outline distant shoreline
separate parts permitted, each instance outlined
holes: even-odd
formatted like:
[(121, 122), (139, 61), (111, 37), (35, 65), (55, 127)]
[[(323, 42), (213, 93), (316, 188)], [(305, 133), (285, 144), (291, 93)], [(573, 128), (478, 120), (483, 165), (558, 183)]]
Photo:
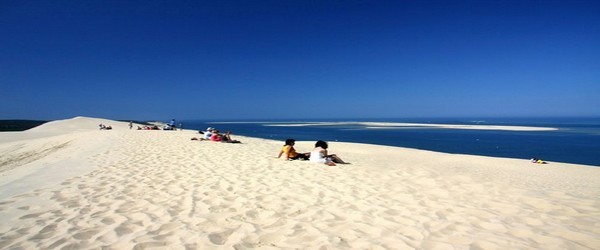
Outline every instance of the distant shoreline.
[(522, 120), (517, 120), (437, 119), (413, 121), (407, 119), (384, 121), (377, 119), (373, 120), (345, 121), (264, 121), (200, 122), (196, 123), (188, 122), (187, 128), (201, 130), (209, 126), (230, 130), (239, 135), (251, 136), (269, 139), (284, 140), (289, 137), (299, 140), (313, 140), (317, 138), (329, 141), (342, 141), (411, 148), (458, 154), (466, 154), (520, 159), (541, 158), (551, 161), (596, 166), (600, 166), (600, 158), (596, 155), (600, 146), (597, 139), (600, 134), (600, 119), (569, 119)]

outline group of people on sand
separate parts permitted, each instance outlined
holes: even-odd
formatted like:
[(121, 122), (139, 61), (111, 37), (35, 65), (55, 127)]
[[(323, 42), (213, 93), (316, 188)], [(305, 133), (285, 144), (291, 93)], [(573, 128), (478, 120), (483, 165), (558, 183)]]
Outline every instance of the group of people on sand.
[(210, 141), (228, 143), (241, 143), (240, 141), (231, 139), (231, 131), (228, 131), (224, 134), (220, 133), (217, 129), (210, 127), (208, 127), (206, 131), (199, 131), (200, 134), (203, 134), (203, 137), (195, 137), (190, 140)]
[(154, 126), (142, 126), (144, 127), (139, 126), (138, 125), (137, 130), (162, 130), (156, 125), (152, 125)]
[[(327, 142), (320, 140), (315, 143), (315, 147), (311, 152), (303, 153), (298, 153), (294, 147), (296, 140), (294, 139), (287, 139), (284, 145), (276, 158), (282, 158), (282, 155), (287, 160), (306, 160), (317, 163), (322, 163), (330, 166), (334, 166), (337, 164), (350, 164), (342, 160), (341, 158), (334, 154), (329, 154)], [(210, 141), (228, 143), (241, 143), (240, 141), (231, 139), (231, 132), (227, 131), (224, 135), (216, 129), (212, 127), (208, 127), (205, 131), (198, 131), (204, 137), (194, 137), (190, 140), (203, 141)]]
[[(175, 119), (172, 119), (169, 123), (162, 125), (161, 124), (162, 128), (157, 125), (145, 126), (139, 126), (138, 125), (137, 130), (177, 130), (177, 128), (182, 129), (182, 123), (179, 123), (177, 126), (175, 123)], [(129, 123), (129, 128), (132, 129), (133, 125), (133, 121)]]
[(328, 153), (328, 146), (327, 142), (320, 140), (315, 143), (315, 147), (311, 152), (305, 153), (298, 153), (294, 147), (296, 139), (287, 139), (284, 145), (278, 155), (277, 158), (285, 157), (285, 160), (309, 160), (310, 162), (321, 163), (331, 166), (335, 166), (336, 163), (341, 164), (350, 164), (344, 161), (339, 157), (337, 155)]

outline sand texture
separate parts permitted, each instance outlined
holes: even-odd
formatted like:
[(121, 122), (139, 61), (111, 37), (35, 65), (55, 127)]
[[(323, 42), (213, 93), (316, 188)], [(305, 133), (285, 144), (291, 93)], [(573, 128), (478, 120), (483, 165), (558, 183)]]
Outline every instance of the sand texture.
[[(78, 117), (73, 119), (52, 122), (29, 131), (0, 134), (0, 249), (353, 249), (600, 249), (600, 168), (552, 162), (546, 165), (531, 164), (527, 159), (507, 159), (439, 153), (419, 150), (351, 143), (330, 142), (330, 151), (353, 164), (330, 166), (302, 161), (285, 161), (275, 158), (283, 142), (236, 136), (244, 144), (231, 144), (191, 140), (196, 131), (145, 131), (129, 130), (126, 123), (92, 118)], [(313, 142), (297, 142), (298, 151), (311, 151)], [(98, 131), (98, 123), (110, 124), (114, 130)]]

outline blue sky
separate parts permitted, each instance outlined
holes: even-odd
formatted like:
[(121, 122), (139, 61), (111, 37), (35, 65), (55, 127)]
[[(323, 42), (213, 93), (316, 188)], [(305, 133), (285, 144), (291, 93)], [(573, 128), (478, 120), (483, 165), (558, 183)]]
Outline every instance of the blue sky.
[(600, 1), (0, 1), (0, 119), (62, 119), (81, 115), (114, 119), (208, 119), (400, 118), (407, 117), (600, 116)]

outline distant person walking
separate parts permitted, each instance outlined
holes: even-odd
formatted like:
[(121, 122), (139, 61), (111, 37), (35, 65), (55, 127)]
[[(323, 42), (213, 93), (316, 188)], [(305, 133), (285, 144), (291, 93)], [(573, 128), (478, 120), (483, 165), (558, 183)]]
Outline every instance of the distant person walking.
[(131, 120), (129, 123), (129, 129), (131, 130), (133, 128), (133, 124)]

